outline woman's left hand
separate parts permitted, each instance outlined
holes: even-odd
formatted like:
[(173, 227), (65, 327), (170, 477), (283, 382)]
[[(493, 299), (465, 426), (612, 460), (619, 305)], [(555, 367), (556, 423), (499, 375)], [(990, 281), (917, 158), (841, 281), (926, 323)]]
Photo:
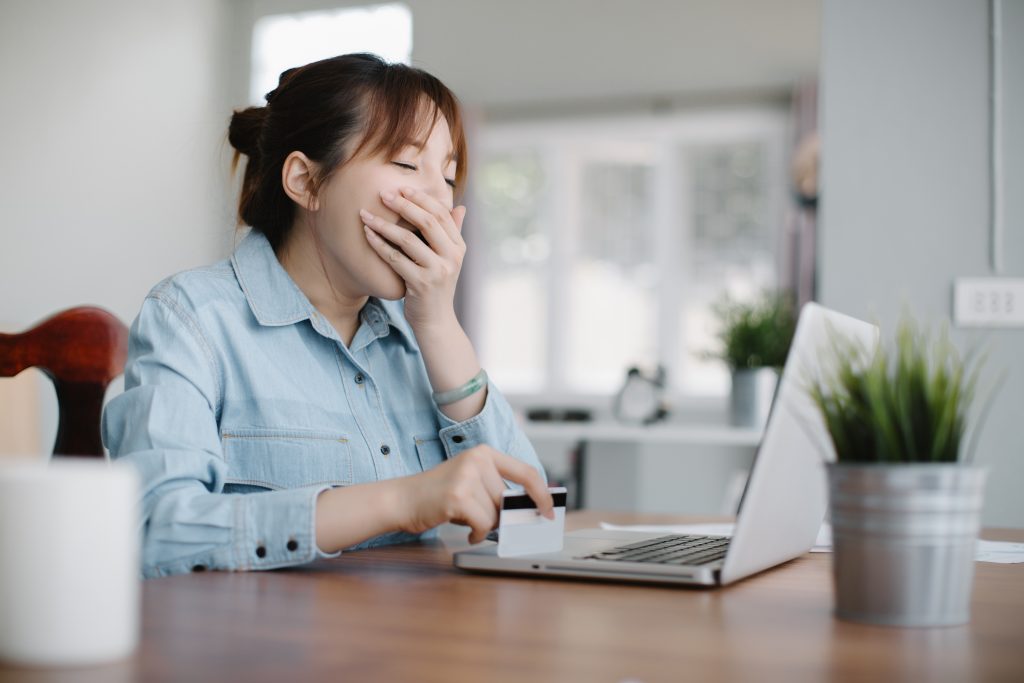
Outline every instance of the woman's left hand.
[(400, 194), (380, 193), (384, 204), (420, 230), (426, 240), (426, 244), (411, 231), (373, 215), (364, 209), (360, 212), (369, 243), (379, 255), (406, 282), (405, 315), (415, 333), (435, 325), (442, 326), (454, 320), (454, 293), (467, 247), (460, 233), (467, 208), (460, 205), (449, 211), (440, 201), (425, 192), (406, 187), (401, 189)]

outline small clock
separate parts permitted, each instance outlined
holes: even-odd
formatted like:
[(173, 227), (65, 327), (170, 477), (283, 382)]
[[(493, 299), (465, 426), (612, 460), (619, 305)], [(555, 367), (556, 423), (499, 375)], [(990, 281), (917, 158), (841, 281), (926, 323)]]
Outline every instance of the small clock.
[(625, 382), (615, 397), (613, 411), (616, 418), (625, 423), (638, 424), (649, 424), (659, 421), (669, 414), (664, 398), (665, 390), (665, 369), (659, 365), (654, 375), (646, 375), (637, 367), (629, 368)]

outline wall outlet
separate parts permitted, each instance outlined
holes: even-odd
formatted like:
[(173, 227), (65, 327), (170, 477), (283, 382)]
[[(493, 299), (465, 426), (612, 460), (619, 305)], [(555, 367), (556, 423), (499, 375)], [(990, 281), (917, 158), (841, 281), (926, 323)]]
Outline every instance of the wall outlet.
[(954, 324), (959, 327), (1024, 327), (1024, 278), (959, 278), (954, 281), (953, 314)]

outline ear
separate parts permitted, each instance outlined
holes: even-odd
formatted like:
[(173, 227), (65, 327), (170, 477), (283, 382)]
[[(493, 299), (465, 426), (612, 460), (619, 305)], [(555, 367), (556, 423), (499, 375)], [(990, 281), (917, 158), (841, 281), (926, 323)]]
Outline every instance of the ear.
[(285, 159), (282, 169), (282, 186), (287, 196), (299, 205), (310, 211), (317, 211), (319, 207), (319, 201), (312, 191), (314, 174), (317, 170), (316, 164), (300, 151), (293, 151)]

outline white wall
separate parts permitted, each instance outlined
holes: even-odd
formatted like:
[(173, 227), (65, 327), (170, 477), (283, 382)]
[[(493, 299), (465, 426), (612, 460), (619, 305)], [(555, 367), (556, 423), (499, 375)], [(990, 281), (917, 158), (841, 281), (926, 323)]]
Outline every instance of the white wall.
[[(5, 0), (0, 6), (0, 218), (0, 328), (21, 329), (58, 310), (80, 304), (100, 304), (130, 324), (149, 288), (168, 274), (220, 258), (231, 242), (233, 222), (226, 186), (226, 127), (230, 111), (223, 94), (226, 62), (222, 3), (209, 1), (102, 0), (90, 2), (42, 0)], [(46, 386), (42, 442), (47, 449), (55, 429), (53, 392)]]
[(231, 231), (230, 207), (225, 204), (225, 173), (220, 144), (226, 133), (227, 111), (220, 97), (224, 48), (219, 3), (196, 0), (168, 3), (145, 0), (104, 0), (90, 3), (25, 0), (0, 4), (0, 95), (3, 113), (0, 128), (0, 240), (0, 317), (6, 325), (26, 325), (58, 309), (81, 303), (100, 303), (128, 322), (134, 317), (148, 288), (169, 273), (211, 260), (223, 251)]
[[(889, 330), (905, 304), (920, 320), (949, 321), (952, 283), (956, 276), (990, 275), (989, 67), (990, 45), (988, 3), (980, 0), (905, 0), (901, 2), (826, 0), (824, 4), (821, 112), (823, 131), (822, 205), (819, 262), (821, 302), (859, 317), (876, 317)], [(955, 338), (964, 347), (985, 337), (991, 348), (987, 377), (990, 383), (1004, 373), (1009, 377), (999, 396), (979, 445), (977, 461), (990, 467), (984, 524), (1024, 527), (1024, 439), (1020, 436), (1024, 398), (1024, 330), (1003, 331), (981, 336), (959, 331)], [(1018, 265), (1006, 275), (1023, 276), (1019, 254), (1006, 262)], [(1021, 235), (1024, 225), (1007, 226)], [(1020, 127), (1021, 121), (1008, 121), (1005, 125)]]
[(724, 93), (748, 90), (790, 90), (796, 76), (814, 75), (817, 68), (819, 0), (718, 0), (711, 2), (688, 0), (520, 0), (513, 2), (466, 0), (411, 2), (414, 10), (414, 52), (416, 63), (446, 79), (455, 91), (483, 105), (522, 107), (554, 100), (669, 97), (683, 93)]

